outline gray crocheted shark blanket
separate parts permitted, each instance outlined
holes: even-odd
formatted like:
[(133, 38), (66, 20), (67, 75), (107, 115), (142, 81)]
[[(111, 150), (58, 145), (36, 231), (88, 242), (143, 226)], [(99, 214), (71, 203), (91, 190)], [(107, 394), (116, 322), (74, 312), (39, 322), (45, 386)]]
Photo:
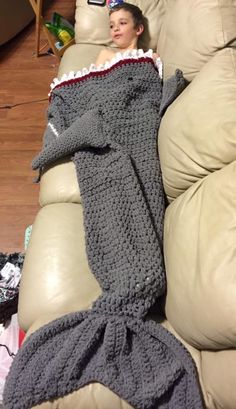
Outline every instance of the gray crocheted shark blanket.
[(69, 154), (75, 163), (83, 204), (87, 254), (90, 267), (102, 289), (102, 295), (95, 301), (91, 310), (68, 314), (39, 329), (27, 339), (15, 358), (6, 382), (4, 394), (4, 409), (28, 409), (42, 402), (64, 396), (91, 382), (101, 382), (131, 404), (135, 409), (199, 409), (203, 407), (196, 369), (190, 355), (179, 341), (159, 324), (146, 318), (149, 308), (166, 292), (166, 281), (162, 250), (165, 203), (159, 159), (157, 154), (156, 141), (161, 115), (186, 85), (181, 72), (177, 71), (164, 85), (151, 58), (145, 57), (119, 61), (111, 67), (60, 83), (52, 92), (48, 115), (49, 122), (46, 130), (43, 149), (33, 161), (33, 169), (42, 168)]

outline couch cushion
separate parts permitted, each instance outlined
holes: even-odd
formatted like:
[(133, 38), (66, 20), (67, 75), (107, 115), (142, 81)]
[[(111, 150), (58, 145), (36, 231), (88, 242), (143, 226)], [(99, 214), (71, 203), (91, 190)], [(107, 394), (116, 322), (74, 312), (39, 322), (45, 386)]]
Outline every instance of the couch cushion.
[(217, 409), (236, 409), (236, 387), (235, 389), (236, 381), (236, 349), (228, 349), (230, 350), (216, 351), (203, 351), (201, 354), (202, 359), (201, 363), (202, 369), (202, 376), (206, 393), (210, 407)]
[(226, 48), (216, 54), (203, 68), (191, 83), (173, 104), (168, 109), (161, 123), (159, 134), (159, 149), (165, 190), (170, 201), (177, 197), (190, 187), (195, 182), (212, 172), (220, 169), (235, 159), (236, 155), (236, 145), (235, 141), (236, 125), (236, 50)]
[(101, 290), (97, 281), (90, 271), (85, 250), (82, 206), (78, 204), (66, 203), (44, 206), (39, 212), (34, 222), (31, 236), (23, 268), (19, 301), (18, 315), (20, 324), (23, 329), (27, 330), (35, 320), (42, 316), (50, 314), (62, 315), (68, 312), (86, 309), (90, 308), (91, 304), (100, 295)]
[(169, 322), (166, 320), (161, 323), (162, 325), (177, 337), (184, 345), (190, 353), (196, 364), (200, 382), (206, 406), (206, 409), (236, 409), (236, 391), (235, 387), (236, 381), (236, 349), (220, 351), (206, 351), (202, 350), (200, 351), (193, 347), (184, 340), (180, 336), (174, 329)]
[(235, 211), (236, 207), (236, 192), (235, 188), (236, 172), (236, 161), (209, 175), (195, 184), (167, 207), (165, 223), (164, 242), (164, 249), (167, 277), (167, 290), (166, 308), (167, 318), (178, 333), (190, 344), (200, 349), (222, 349), (236, 346), (236, 298), (235, 259), (236, 225)]
[(41, 207), (42, 207), (48, 204), (59, 203), (81, 203), (81, 200), (79, 187), (74, 163), (69, 159), (64, 159), (57, 162), (54, 166), (49, 168), (45, 170), (41, 178), (40, 187), (40, 194), (39, 199)]
[(183, 0), (167, 1), (167, 10), (164, 16), (158, 40), (157, 48), (164, 63), (164, 76), (167, 77), (173, 74), (176, 68), (180, 68), (188, 80), (192, 80), (202, 67), (216, 52), (226, 46), (236, 47), (236, 0), (198, 0), (185, 2), (183, 7)]

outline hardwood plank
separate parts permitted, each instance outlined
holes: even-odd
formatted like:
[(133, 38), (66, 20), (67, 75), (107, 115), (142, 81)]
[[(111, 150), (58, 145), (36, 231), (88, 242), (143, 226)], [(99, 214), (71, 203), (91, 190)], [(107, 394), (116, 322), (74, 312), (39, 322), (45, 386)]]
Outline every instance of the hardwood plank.
[[(35, 25), (33, 22), (7, 44), (0, 47), (0, 198), (0, 251), (10, 253), (16, 251), (24, 251), (24, 234), (27, 226), (32, 224), (39, 209), (38, 201), (39, 185), (33, 184), (33, 179), (37, 174), (31, 170), (31, 161), (41, 148), (43, 135), (46, 124), (46, 112), (48, 105), (48, 94), (52, 80), (57, 74), (59, 64), (56, 57), (51, 55), (43, 55), (38, 58), (34, 56), (35, 46)], [(74, 23), (75, 0), (52, 0), (45, 2), (44, 12), (45, 18), (49, 19), (53, 11), (56, 11)], [(6, 105), (13, 105), (21, 104), (10, 109), (2, 108)], [(41, 43), (46, 41), (42, 30)], [(44, 98), (44, 101), (33, 102)]]
[[(39, 185), (34, 183), (33, 182), (33, 178), (15, 177), (10, 178), (10, 177), (5, 178), (0, 176), (0, 184), (1, 206), (5, 207), (6, 206), (34, 206), (38, 203)], [(27, 198), (27, 204), (26, 201), (26, 196)]]
[(4, 223), (1, 222), (0, 237), (1, 248), (1, 252), (10, 253), (24, 251), (24, 238), (25, 230), (27, 226), (33, 223), (36, 214), (39, 208), (37, 205), (31, 206), (24, 204), (24, 206), (0, 206), (0, 221), (4, 220)]

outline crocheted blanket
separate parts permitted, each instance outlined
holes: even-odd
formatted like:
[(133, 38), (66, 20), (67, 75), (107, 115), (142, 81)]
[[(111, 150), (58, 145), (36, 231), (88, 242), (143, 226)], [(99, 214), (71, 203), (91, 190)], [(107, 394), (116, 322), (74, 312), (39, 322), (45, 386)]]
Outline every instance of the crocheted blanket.
[(4, 409), (27, 409), (42, 402), (64, 396), (91, 382), (97, 381), (105, 385), (138, 409), (203, 409), (196, 369), (190, 355), (179, 341), (159, 324), (147, 319), (148, 310), (166, 290), (166, 281), (162, 250), (165, 203), (159, 160), (156, 147), (156, 139), (161, 117), (166, 108), (184, 88), (185, 82), (180, 70), (163, 85), (152, 59), (146, 55), (133, 57), (129, 56), (106, 68), (71, 77), (56, 84), (52, 92), (48, 115), (49, 121), (45, 134), (43, 149), (33, 162), (33, 169), (44, 168), (62, 157), (70, 155), (75, 163), (83, 203), (87, 254), (90, 267), (102, 289), (102, 295), (95, 301), (91, 310), (68, 314), (39, 329), (26, 340), (15, 359), (8, 376), (4, 393)]

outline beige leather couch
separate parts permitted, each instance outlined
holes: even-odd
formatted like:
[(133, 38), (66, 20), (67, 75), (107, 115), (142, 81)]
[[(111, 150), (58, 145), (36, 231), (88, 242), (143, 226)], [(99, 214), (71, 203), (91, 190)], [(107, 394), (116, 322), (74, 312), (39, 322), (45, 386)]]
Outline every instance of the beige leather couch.
[(31, 6), (29, 0), (2, 0), (0, 3), (0, 45), (4, 44), (11, 39), (30, 23), (33, 19), (35, 15)]
[[(236, 175), (236, 0), (133, 0), (132, 2), (140, 6), (149, 20), (150, 38), (150, 47), (159, 52), (164, 64), (164, 76), (168, 77), (178, 68), (182, 69), (190, 84), (166, 112), (161, 123), (158, 142), (165, 188), (170, 203), (166, 211), (164, 248), (168, 285), (165, 309), (167, 319), (161, 322), (187, 346), (196, 363), (207, 409), (236, 409), (236, 195), (235, 183)], [(82, 209), (74, 166), (69, 160), (60, 162), (45, 172), (41, 180), (40, 201), (42, 207), (36, 218), (25, 262), (20, 292), (19, 312), (20, 324), (29, 333), (56, 317), (72, 311), (87, 309), (100, 293), (99, 285), (89, 270), (85, 250)], [(59, 74), (87, 66), (93, 61), (102, 47), (111, 45), (107, 25), (107, 8), (87, 5), (87, 0), (78, 0), (76, 12), (76, 44), (67, 50), (60, 65)], [(102, 385), (93, 383), (62, 399), (42, 404), (36, 408), (49, 409), (57, 408), (106, 409), (131, 408), (128, 404)]]

